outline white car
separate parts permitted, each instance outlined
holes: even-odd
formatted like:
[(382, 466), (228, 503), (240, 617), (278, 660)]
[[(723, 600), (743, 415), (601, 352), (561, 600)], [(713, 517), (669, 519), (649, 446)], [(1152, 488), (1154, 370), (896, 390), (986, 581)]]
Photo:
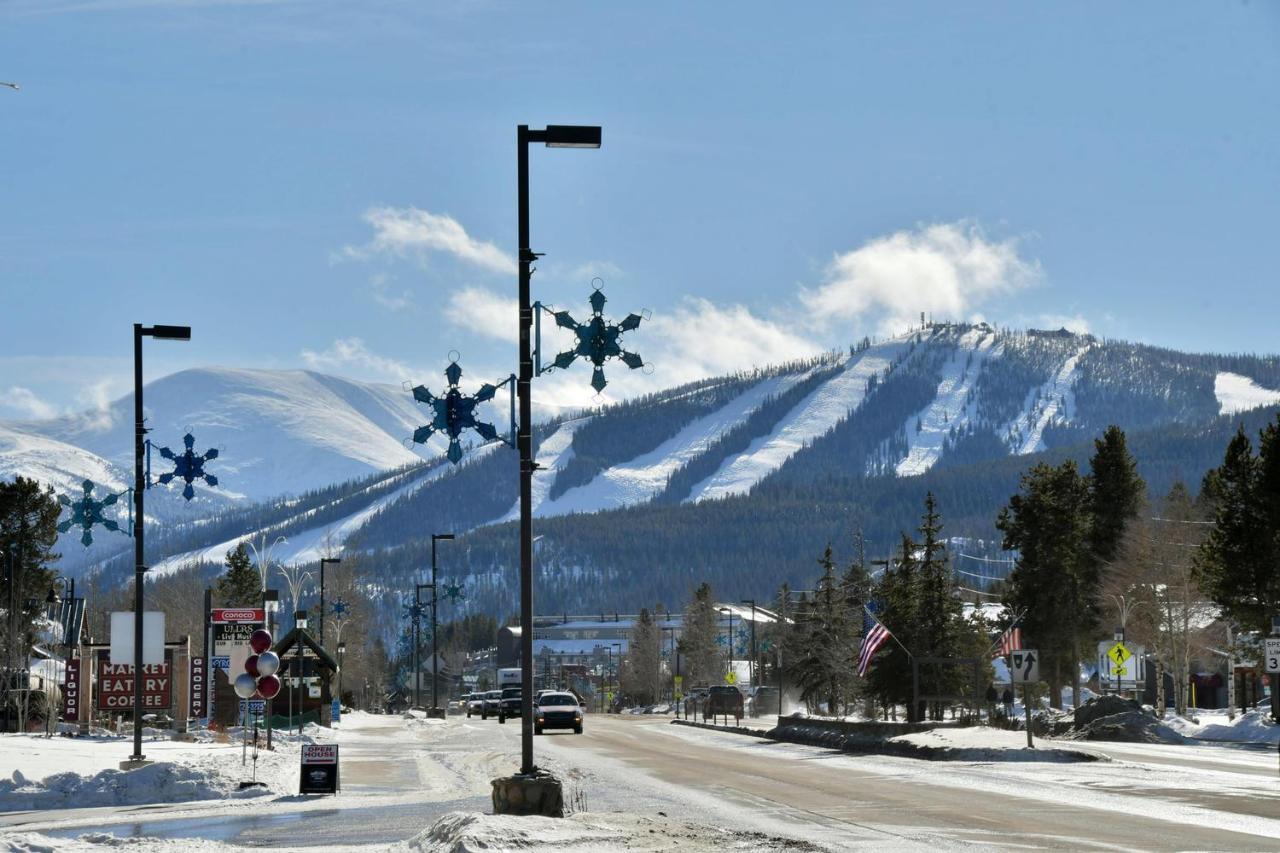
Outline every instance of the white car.
[(536, 735), (541, 735), (546, 728), (571, 728), (575, 734), (583, 734), (583, 712), (576, 696), (567, 692), (549, 692), (540, 697), (535, 710), (534, 730)]

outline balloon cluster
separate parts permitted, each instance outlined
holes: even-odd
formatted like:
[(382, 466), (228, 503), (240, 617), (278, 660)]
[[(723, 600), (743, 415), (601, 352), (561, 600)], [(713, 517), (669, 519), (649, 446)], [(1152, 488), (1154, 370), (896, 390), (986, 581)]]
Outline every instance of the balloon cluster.
[(256, 629), (250, 637), (250, 646), (254, 653), (245, 660), (245, 672), (240, 674), (235, 678), (233, 686), (237, 695), (243, 699), (259, 698), (270, 699), (279, 693), (282, 685), (280, 679), (276, 676), (281, 664), (279, 656), (270, 650), (272, 643), (271, 633), (263, 629)]

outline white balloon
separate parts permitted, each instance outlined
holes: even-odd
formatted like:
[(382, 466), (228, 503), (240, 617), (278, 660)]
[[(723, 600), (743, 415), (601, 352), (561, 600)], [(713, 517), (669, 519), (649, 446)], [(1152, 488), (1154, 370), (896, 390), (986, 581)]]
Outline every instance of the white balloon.
[(235, 693), (240, 697), (246, 699), (250, 698), (257, 690), (256, 679), (247, 673), (241, 673), (235, 680), (233, 685)]
[(280, 667), (280, 658), (275, 652), (267, 651), (258, 655), (257, 665), (259, 676), (264, 676), (275, 675), (278, 671)]

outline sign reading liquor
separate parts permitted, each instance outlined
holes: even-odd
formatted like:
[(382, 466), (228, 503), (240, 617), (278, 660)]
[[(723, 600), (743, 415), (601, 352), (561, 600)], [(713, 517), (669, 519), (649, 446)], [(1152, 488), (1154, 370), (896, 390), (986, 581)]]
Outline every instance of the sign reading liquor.
[(202, 656), (192, 656), (190, 660), (189, 691), (189, 706), (188, 717), (193, 720), (203, 720), (207, 712), (207, 672), (205, 660)]
[(64, 705), (63, 722), (75, 722), (79, 721), (80, 701), (80, 660), (75, 658), (66, 661), (65, 668), (64, 699)]
[[(96, 654), (97, 674), (96, 709), (102, 711), (129, 711), (133, 710), (134, 669), (131, 664), (111, 664), (108, 650), (101, 650)], [(172, 650), (165, 650), (165, 663), (158, 665), (152, 664), (143, 666), (142, 693), (143, 708), (147, 710), (164, 710), (172, 707)]]
[(213, 641), (212, 668), (227, 670), (237, 673), (243, 671), (244, 662), (251, 653), (249, 641), (253, 631), (265, 625), (265, 613), (264, 609), (246, 608), (221, 608), (211, 610), (211, 622), (213, 626)]

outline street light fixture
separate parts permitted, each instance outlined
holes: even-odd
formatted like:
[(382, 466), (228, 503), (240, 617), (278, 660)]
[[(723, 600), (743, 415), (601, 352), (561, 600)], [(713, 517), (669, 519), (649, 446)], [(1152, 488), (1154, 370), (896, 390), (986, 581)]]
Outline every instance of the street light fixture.
[(134, 363), (135, 468), (134, 496), (136, 516), (134, 529), (135, 551), (134, 628), (133, 726), (133, 752), (127, 764), (137, 767), (146, 761), (142, 751), (143, 681), (143, 633), (144, 577), (146, 569), (144, 553), (144, 496), (146, 488), (144, 465), (146, 434), (143, 401), (143, 354), (142, 339), (147, 336), (154, 339), (187, 341), (191, 340), (191, 326), (163, 325), (145, 326), (136, 322), (133, 327)]
[(533, 776), (537, 771), (533, 755), (533, 632), (532, 564), (533, 556), (532, 510), (532, 478), (534, 469), (531, 384), (534, 373), (531, 340), (534, 317), (530, 289), (533, 262), (539, 256), (530, 249), (529, 178), (529, 147), (531, 143), (542, 143), (551, 148), (600, 148), (603, 130), (598, 126), (548, 125), (544, 130), (531, 130), (526, 124), (517, 127), (518, 232), (519, 262), (519, 363), (517, 383), (519, 414), (517, 441), (520, 463), (520, 551), (522, 710), (521, 741), (521, 776)]
[(432, 707), (427, 716), (445, 718), (445, 712), (440, 708), (438, 700), (438, 672), (439, 662), (437, 624), (437, 606), (438, 598), (437, 575), (437, 551), (436, 546), (438, 541), (453, 541), (455, 537), (453, 533), (433, 533), (431, 537), (431, 587), (432, 591), (431, 606), (432, 678)]

